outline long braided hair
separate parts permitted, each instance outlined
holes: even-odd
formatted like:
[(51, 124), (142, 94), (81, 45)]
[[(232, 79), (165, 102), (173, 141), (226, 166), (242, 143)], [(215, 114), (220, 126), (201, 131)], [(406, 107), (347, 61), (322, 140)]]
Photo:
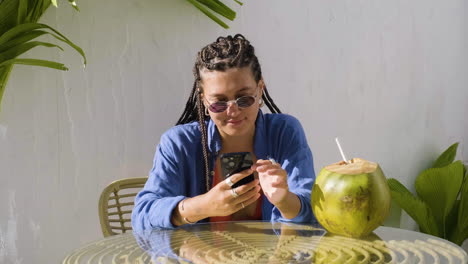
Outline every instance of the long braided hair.
[[(198, 54), (193, 70), (195, 79), (192, 90), (182, 114), (176, 124), (186, 124), (197, 120), (199, 124), (202, 136), (202, 142), (206, 184), (206, 188), (209, 192), (209, 177), (210, 173), (209, 166), (206, 119), (210, 118), (204, 114), (206, 110), (201, 98), (202, 88), (200, 84), (202, 82), (200, 73), (202, 70), (217, 71), (223, 71), (233, 68), (241, 68), (249, 66), (251, 68), (254, 78), (257, 83), (262, 79), (262, 74), (260, 65), (254, 52), (254, 48), (246, 38), (239, 33), (234, 36), (220, 37), (214, 42), (204, 47)], [(269, 109), (271, 113), (281, 113), (280, 109), (275, 105), (265, 86), (264, 88), (262, 98), (265, 104)]]

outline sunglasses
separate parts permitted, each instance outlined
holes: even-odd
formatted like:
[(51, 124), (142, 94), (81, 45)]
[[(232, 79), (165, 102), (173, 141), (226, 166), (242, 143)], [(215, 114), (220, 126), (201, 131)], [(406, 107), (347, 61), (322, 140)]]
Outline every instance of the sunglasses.
[(234, 100), (226, 101), (219, 101), (212, 103), (210, 103), (206, 98), (205, 100), (209, 103), (208, 108), (211, 112), (216, 113), (221, 113), (225, 111), (228, 107), (230, 103), (234, 103), (240, 108), (247, 108), (253, 105), (257, 98), (258, 94), (257, 91), (255, 96), (243, 96), (239, 97)]

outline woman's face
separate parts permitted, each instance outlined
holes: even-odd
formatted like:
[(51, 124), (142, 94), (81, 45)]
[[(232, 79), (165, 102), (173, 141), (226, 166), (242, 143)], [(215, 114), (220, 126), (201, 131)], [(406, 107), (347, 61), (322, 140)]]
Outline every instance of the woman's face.
[(257, 83), (254, 78), (250, 67), (244, 67), (242, 68), (232, 68), (223, 72), (219, 71), (202, 71), (201, 74), (202, 97), (205, 108), (209, 108), (209, 105), (219, 101), (228, 101), (235, 100), (242, 96), (256, 96), (255, 100), (251, 106), (243, 108), (233, 102), (229, 102), (225, 111), (218, 113), (208, 111), (211, 118), (217, 126), (222, 138), (244, 136), (254, 136), (256, 116), (259, 110), (259, 100), (262, 95), (264, 85), (262, 79)]

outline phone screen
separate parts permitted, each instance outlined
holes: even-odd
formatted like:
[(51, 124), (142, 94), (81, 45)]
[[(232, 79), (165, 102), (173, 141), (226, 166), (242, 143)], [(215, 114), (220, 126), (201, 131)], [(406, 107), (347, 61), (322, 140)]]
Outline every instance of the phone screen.
[[(250, 168), (253, 164), (252, 156), (250, 152), (234, 152), (232, 153), (225, 153), (220, 156), (222, 173), (224, 178), (230, 177), (232, 175)], [(254, 174), (252, 174), (235, 183), (232, 188), (246, 184), (254, 180)]]

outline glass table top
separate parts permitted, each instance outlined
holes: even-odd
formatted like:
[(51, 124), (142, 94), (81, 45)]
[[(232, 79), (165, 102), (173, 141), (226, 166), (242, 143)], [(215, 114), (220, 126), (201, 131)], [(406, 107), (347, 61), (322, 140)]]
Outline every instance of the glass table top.
[(338, 236), (328, 233), (318, 225), (311, 225), (253, 221), (249, 222), (225, 222), (188, 225), (175, 229), (157, 229), (139, 233), (127, 233), (106, 238), (88, 244), (70, 253), (64, 260), (63, 264), (96, 263), (235, 263), (387, 263), (468, 263), (468, 257), (466, 252), (455, 244), (445, 240), (418, 232), (388, 227), (379, 227), (370, 236), (360, 239), (355, 239)]

